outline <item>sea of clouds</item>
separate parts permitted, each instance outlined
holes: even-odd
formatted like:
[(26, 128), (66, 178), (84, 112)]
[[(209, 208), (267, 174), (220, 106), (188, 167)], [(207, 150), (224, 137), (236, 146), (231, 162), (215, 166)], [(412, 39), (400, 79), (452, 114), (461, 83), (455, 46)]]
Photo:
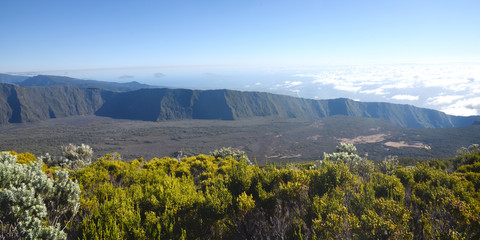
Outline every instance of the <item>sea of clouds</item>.
[(274, 92), (286, 93), (289, 91), (291, 95), (308, 98), (321, 99), (344, 97), (362, 101), (377, 101), (407, 104), (440, 110), (448, 114), (465, 116), (474, 115), (480, 115), (480, 64), (406, 64), (402, 65), (379, 65), (357, 66), (330, 66), (307, 70), (303, 72), (291, 74), (290, 79), (275, 83), (268, 90)]

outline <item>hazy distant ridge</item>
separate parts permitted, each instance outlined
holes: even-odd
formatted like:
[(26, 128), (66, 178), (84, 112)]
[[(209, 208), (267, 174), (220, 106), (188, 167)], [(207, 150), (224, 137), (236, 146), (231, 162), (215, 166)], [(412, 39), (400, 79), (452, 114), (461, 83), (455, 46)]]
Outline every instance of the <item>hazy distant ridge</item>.
[(81, 88), (97, 88), (112, 91), (120, 91), (122, 92), (136, 90), (144, 88), (149, 88), (152, 86), (145, 84), (139, 83), (134, 81), (125, 83), (112, 82), (93, 80), (85, 80), (61, 76), (41, 75), (28, 78), (23, 81), (17, 83), (18, 85), (25, 86), (39, 86), (43, 87), (52, 86), (73, 86)]
[(125, 92), (114, 92), (97, 89), (64, 86), (46, 87), (25, 87), (6, 84), (0, 84), (0, 124), (5, 123), (27, 122), (60, 117), (92, 114), (114, 118), (151, 121), (175, 120), (188, 119), (213, 119), (232, 120), (256, 117), (271, 117), (312, 119), (336, 115), (340, 115), (375, 118), (383, 119), (395, 125), (417, 128), (436, 128), (455, 127), (472, 125), (478, 117), (461, 117), (448, 115), (439, 111), (407, 105), (372, 102), (374, 103), (359, 102), (348, 99), (316, 100), (259, 92), (244, 92), (229, 90), (197, 90), (160, 88), (154, 89), (143, 89)]
[(23, 81), (30, 77), (25, 76), (21, 76), (15, 75), (4, 74), (0, 73), (0, 83), (7, 83), (14, 84)]

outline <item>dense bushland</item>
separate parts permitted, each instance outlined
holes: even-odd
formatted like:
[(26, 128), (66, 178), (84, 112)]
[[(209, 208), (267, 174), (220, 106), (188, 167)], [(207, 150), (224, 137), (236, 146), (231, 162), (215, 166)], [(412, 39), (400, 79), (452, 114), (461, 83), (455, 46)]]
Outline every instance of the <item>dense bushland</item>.
[[(179, 159), (155, 158), (147, 162), (142, 159), (125, 162), (116, 154), (107, 155), (90, 164), (91, 149), (86, 146), (64, 148), (64, 155), (70, 154), (69, 160), (48, 160), (49, 166), (44, 166), (41, 175), (43, 156), (37, 162), (31, 154), (2, 153), (0, 171), (1, 237), (8, 238), (13, 230), (19, 231), (16, 236), (29, 239), (33, 237), (81, 239), (480, 239), (480, 151), (477, 145), (462, 149), (456, 158), (447, 160), (434, 160), (407, 167), (400, 166), (394, 157), (375, 163), (357, 155), (355, 146), (342, 144), (337, 149), (337, 153), (324, 154), (324, 159), (313, 163), (277, 166), (273, 165), (263, 166), (251, 165), (245, 155), (227, 148), (209, 154)], [(47, 202), (45, 213), (35, 215), (40, 235), (28, 235), (28, 226), (20, 224), (26, 214), (8, 194), (13, 189), (22, 192), (21, 187), (31, 182), (28, 177), (10, 181), (11, 168), (18, 172), (34, 170), (36, 177), (49, 180), (53, 185), (79, 186), (81, 191), (74, 191), (55, 207), (65, 207), (55, 223), (50, 220), (52, 216), (58, 215), (59, 211), (48, 207), (49, 195), (44, 196), (41, 188), (33, 190), (39, 202)], [(51, 231), (58, 235), (45, 235)], [(69, 193), (61, 188), (59, 193)], [(53, 166), (60, 163), (63, 168)]]

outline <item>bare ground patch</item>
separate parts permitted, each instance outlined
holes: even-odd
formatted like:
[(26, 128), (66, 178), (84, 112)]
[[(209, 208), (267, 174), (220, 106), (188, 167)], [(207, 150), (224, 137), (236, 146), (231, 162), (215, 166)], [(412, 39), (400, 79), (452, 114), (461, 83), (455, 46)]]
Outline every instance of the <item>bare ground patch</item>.
[(286, 159), (295, 158), (299, 158), (303, 155), (301, 154), (287, 155), (283, 155), (279, 154), (278, 155), (266, 156), (267, 159)]
[(373, 135), (358, 136), (356, 137), (351, 139), (347, 138), (336, 138), (336, 140), (340, 141), (340, 142), (352, 144), (371, 143), (375, 143), (384, 141), (388, 136), (387, 134), (375, 134)]
[(316, 141), (322, 136), (318, 135), (313, 135), (315, 136), (311, 136), (306, 138), (307, 140)]
[(404, 141), (396, 142), (392, 142), (390, 141), (383, 144), (390, 147), (399, 148), (405, 147), (418, 148), (424, 148), (425, 145), (419, 142), (411, 143), (407, 143)]

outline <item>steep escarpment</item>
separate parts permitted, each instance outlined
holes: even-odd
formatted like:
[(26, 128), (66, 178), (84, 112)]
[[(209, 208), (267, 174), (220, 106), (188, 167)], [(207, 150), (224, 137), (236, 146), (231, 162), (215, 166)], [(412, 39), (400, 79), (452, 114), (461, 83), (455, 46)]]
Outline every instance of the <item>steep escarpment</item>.
[(58, 86), (45, 88), (43, 87), (24, 87), (6, 84), (0, 84), (0, 104), (1, 108), (0, 113), (0, 124), (9, 123), (31, 122), (51, 118), (64, 117), (78, 115), (87, 115), (94, 114), (96, 110), (102, 106), (104, 99), (108, 99), (108, 93), (104, 94), (104, 91), (94, 89), (90, 90), (67, 86)]
[(231, 120), (235, 120), (236, 118), (233, 114), (233, 110), (231, 106), (228, 105), (226, 95), (228, 92), (228, 90), (210, 90), (206, 91), (195, 91), (195, 96), (192, 100), (193, 105), (192, 106), (193, 111), (192, 116), (193, 119), (212, 119)]
[(421, 108), (410, 105), (370, 102), (359, 102), (344, 98), (327, 100), (317, 100), (297, 98), (288, 96), (257, 92), (244, 92), (229, 90), (209, 90), (205, 91), (180, 89), (144, 89), (125, 93), (118, 93), (97, 112), (98, 115), (119, 118), (153, 121), (185, 119), (213, 119), (232, 120), (256, 117), (270, 117), (315, 119), (328, 116), (339, 115), (384, 119), (395, 125), (416, 128), (439, 128), (465, 126), (471, 125), (477, 117), (461, 117), (448, 115), (439, 111)]
[(267, 116), (275, 116), (287, 118), (316, 118), (326, 116), (325, 106), (320, 106), (313, 100), (292, 97), (267, 93), (253, 92), (243, 92), (227, 90), (225, 97), (233, 113), (235, 118), (243, 118)]
[(122, 93), (114, 93), (96, 113), (99, 116), (105, 116), (114, 118), (140, 120), (149, 121), (170, 120), (189, 119), (193, 117), (193, 103), (196, 96), (193, 90), (159, 89), (142, 89), (140, 90)]
[(341, 115), (383, 119), (395, 125), (417, 128), (440, 128), (472, 125), (476, 117), (465, 117), (451, 116), (439, 111), (417, 107), (410, 105), (395, 104), (378, 102), (359, 102), (344, 98), (325, 100), (318, 100), (304, 99), (287, 96), (266, 93), (250, 92), (227, 91), (226, 96), (227, 101), (232, 110), (235, 118), (247, 118), (257, 116), (274, 116), (292, 118), (319, 118), (328, 116)]
[(2, 84), (0, 89), (1, 123), (30, 122), (50, 118), (92, 114), (114, 118), (151, 121), (156, 121), (190, 119), (214, 119), (227, 120), (246, 119), (256, 117), (266, 117), (312, 119), (338, 115), (383, 119), (397, 126), (417, 128), (443, 128), (473, 125), (478, 116), (466, 117), (452, 116), (436, 110), (420, 108), (410, 105), (395, 104), (376, 102), (360, 102), (343, 98), (327, 100), (316, 100), (259, 92), (244, 92), (229, 90), (197, 90), (160, 88), (154, 89), (143, 89), (126, 92), (114, 92), (97, 89), (87, 89), (68, 86), (38, 87), (23, 87), (6, 84)]
[(373, 118), (380, 118), (399, 126), (406, 126), (416, 128), (441, 128), (471, 125), (475, 117), (464, 117), (448, 115), (442, 112), (430, 109), (420, 108), (410, 105), (383, 103), (374, 103), (356, 102), (348, 99), (344, 101), (348, 101), (353, 102), (352, 106), (357, 109), (357, 116)]
[(5, 84), (0, 84), (0, 123), (19, 122), (20, 116), (20, 111), (21, 107), (20, 104), (15, 87), (13, 85)]

